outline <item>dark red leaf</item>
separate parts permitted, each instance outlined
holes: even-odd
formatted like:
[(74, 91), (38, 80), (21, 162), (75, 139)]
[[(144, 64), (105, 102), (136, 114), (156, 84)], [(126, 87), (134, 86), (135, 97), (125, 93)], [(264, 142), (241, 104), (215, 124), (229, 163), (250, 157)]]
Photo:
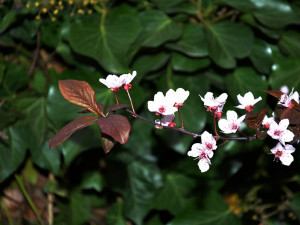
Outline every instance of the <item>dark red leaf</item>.
[(60, 130), (53, 138), (49, 140), (49, 147), (50, 149), (57, 146), (63, 142), (67, 139), (75, 132), (85, 127), (86, 127), (95, 122), (99, 119), (98, 118), (91, 116), (84, 116), (77, 118), (69, 123)]
[(268, 109), (266, 106), (264, 109), (257, 113), (253, 114), (247, 114), (245, 121), (248, 126), (249, 127), (255, 129), (257, 129), (260, 125), (265, 116), (267, 111), (268, 111)]
[(281, 91), (277, 90), (269, 90), (267, 91), (263, 91), (265, 92), (279, 99), (280, 99), (281, 95), (285, 94)]
[(98, 125), (100, 126), (101, 132), (102, 133), (109, 135), (122, 144), (126, 143), (128, 141), (129, 137), (129, 133), (131, 129), (130, 123), (129, 122), (127, 118), (123, 116), (115, 114), (110, 114), (106, 117), (103, 117), (98, 119)]
[(280, 116), (281, 121), (283, 119), (287, 119), (285, 118), (289, 119), (289, 123), (292, 124), (300, 124), (300, 111), (299, 111), (295, 108), (294, 107), (290, 109), (289, 108), (285, 108), (285, 109)]
[(104, 105), (100, 102), (97, 103), (99, 109), (100, 109), (101, 112), (104, 112)]
[(114, 139), (110, 136), (103, 133), (101, 133), (101, 141), (103, 149), (106, 154), (110, 152), (109, 151), (113, 148), (114, 144)]
[(267, 136), (267, 132), (263, 131), (256, 130), (256, 135), (258, 139), (265, 139)]
[(88, 110), (94, 114), (103, 117), (103, 111), (100, 110), (96, 102), (95, 96), (95, 92), (92, 88), (88, 83), (84, 81), (70, 80), (62, 80), (60, 81), (59, 82), (59, 87), (63, 97), (72, 103)]
[(111, 105), (107, 108), (107, 112), (109, 112), (116, 111), (121, 109), (126, 108), (129, 106), (125, 104), (113, 104), (115, 105)]
[(83, 111), (79, 111), (76, 113), (92, 113), (88, 110), (81, 110)]

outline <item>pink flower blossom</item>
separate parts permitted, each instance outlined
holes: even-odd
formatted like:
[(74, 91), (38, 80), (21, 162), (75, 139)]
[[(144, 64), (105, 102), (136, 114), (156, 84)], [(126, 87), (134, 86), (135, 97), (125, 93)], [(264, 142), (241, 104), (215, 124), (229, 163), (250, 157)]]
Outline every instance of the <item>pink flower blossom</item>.
[(223, 119), (219, 120), (218, 125), (222, 132), (227, 134), (230, 133), (234, 133), (239, 129), (240, 125), (245, 118), (246, 115), (244, 115), (239, 118), (238, 117), (236, 112), (231, 110), (230, 110), (226, 112), (227, 117), (227, 121), (226, 119)]
[(257, 102), (262, 100), (262, 98), (260, 97), (256, 99), (254, 99), (253, 93), (249, 92), (245, 94), (243, 98), (240, 94), (237, 97), (240, 104), (240, 105), (234, 107), (241, 109), (244, 109), (249, 112), (251, 112), (253, 110), (254, 106)]
[(209, 150), (216, 150), (217, 148), (216, 141), (213, 136), (213, 135), (206, 131), (204, 131), (201, 136), (201, 142), (204, 148), (204, 149)]
[(155, 120), (155, 123), (160, 125), (174, 127), (176, 126), (176, 123), (174, 121), (175, 117), (172, 113), (171, 115), (167, 115), (160, 120), (160, 119)]
[(166, 98), (170, 99), (169, 100), (169, 101), (174, 102), (174, 106), (177, 108), (183, 106), (184, 101), (188, 98), (189, 94), (189, 91), (185, 91), (183, 88), (179, 88), (175, 91), (172, 89), (168, 90), (166, 94)]
[(123, 84), (118, 76), (114, 75), (109, 75), (105, 78), (107, 79), (100, 78), (102, 79), (99, 79), (99, 81), (109, 88), (112, 92), (116, 92), (120, 90), (119, 89)]
[(198, 143), (194, 143), (196, 144), (193, 144), (191, 149), (187, 154), (188, 156), (193, 157), (197, 159), (199, 159), (198, 166), (201, 172), (205, 172), (208, 170), (211, 163), (210, 158), (214, 157), (213, 156), (213, 152), (212, 150), (208, 150), (203, 146), (205, 145)]
[(270, 128), (270, 124), (273, 122), (275, 122), (275, 116), (273, 111), (272, 116), (273, 117), (267, 117), (266, 114), (262, 122), (263, 128), (268, 129)]
[(293, 109), (293, 105), (292, 100), (295, 100), (299, 105), (299, 94), (296, 90), (296, 92), (293, 92), (293, 88), (290, 94), (291, 95), (283, 94), (281, 95), (280, 100), (278, 104), (283, 105), (283, 106), (291, 109), (292, 107)]
[(162, 92), (158, 92), (158, 93), (154, 95), (154, 101), (148, 101), (148, 109), (150, 112), (154, 112), (158, 115), (169, 115), (174, 114), (177, 110), (177, 109), (174, 105), (173, 101), (164, 96)]
[(133, 72), (131, 75), (130, 73), (121, 75), (120, 78), (122, 85), (125, 90), (127, 90), (131, 89), (131, 86), (133, 85), (130, 84), (132, 80), (133, 80), (137, 73), (135, 72), (137, 71), (133, 71)]
[(202, 101), (203, 101), (205, 106), (207, 107), (207, 111), (211, 111), (214, 115), (216, 117), (221, 118), (223, 108), (226, 102), (226, 100), (228, 96), (226, 93), (221, 94), (219, 97), (215, 98), (213, 97), (213, 93), (211, 92), (207, 92), (204, 97), (203, 99), (201, 95), (200, 97)]
[(277, 159), (279, 159), (282, 163), (284, 165), (288, 166), (292, 163), (294, 159), (292, 155), (290, 154), (293, 153), (295, 150), (295, 148), (291, 145), (288, 144), (284, 146), (282, 146), (280, 142), (275, 146), (275, 147), (270, 150), (275, 156), (274, 160)]
[(285, 145), (285, 142), (289, 142), (293, 140), (294, 136), (294, 135), (291, 131), (287, 130), (287, 129), (289, 125), (289, 121), (288, 119), (284, 119), (280, 121), (278, 125), (275, 121), (270, 124), (270, 127), (268, 131), (267, 132), (272, 138), (278, 140), (284, 145)]

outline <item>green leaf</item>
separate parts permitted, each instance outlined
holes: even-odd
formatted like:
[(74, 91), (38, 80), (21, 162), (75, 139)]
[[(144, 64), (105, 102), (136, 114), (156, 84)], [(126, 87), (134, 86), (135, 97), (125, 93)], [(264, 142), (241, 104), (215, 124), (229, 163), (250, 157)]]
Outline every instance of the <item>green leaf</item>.
[(166, 225), (182, 225), (180, 224), (198, 225), (241, 225), (240, 220), (234, 215), (231, 212), (225, 204), (222, 198), (219, 194), (210, 194), (205, 197), (204, 203), (205, 209), (197, 209), (194, 207), (189, 207), (169, 223)]
[(93, 171), (84, 175), (83, 180), (81, 184), (81, 188), (84, 189), (93, 189), (99, 192), (101, 192), (103, 190), (104, 182), (103, 178), (99, 173), (98, 171)]
[(214, 60), (215, 63), (224, 68), (233, 68), (236, 66), (236, 62), (235, 58), (243, 58), (247, 56), (251, 53), (253, 46), (254, 41), (254, 37), (252, 31), (247, 26), (240, 24), (227, 21), (223, 21), (215, 24), (207, 25), (206, 39), (208, 44), (208, 49), (210, 57)]
[(137, 58), (134, 62), (132, 66), (133, 69), (136, 70), (138, 75), (135, 77), (134, 82), (138, 82), (141, 81), (144, 76), (149, 73), (160, 69), (166, 64), (169, 58), (169, 54), (168, 54), (164, 52), (161, 52), (157, 54), (146, 55), (142, 55)]
[(210, 64), (210, 60), (207, 58), (191, 58), (175, 52), (173, 52), (172, 55), (172, 66), (174, 70), (179, 71), (190, 72), (194, 72), (200, 69), (202, 69), (209, 66)]
[(1, 18), (0, 27), (0, 33), (1, 33), (8, 27), (16, 20), (16, 10), (14, 9), (12, 9)]
[(29, 32), (26, 28), (26, 26), (25, 28), (23, 23), (21, 26), (16, 27), (12, 29), (10, 29), (10, 32), (9, 32), (11, 36), (17, 39), (19, 39), (23, 41), (24, 43), (29, 44), (34, 44), (35, 42), (35, 40), (31, 37)]
[(206, 56), (208, 55), (208, 51), (206, 42), (205, 38), (204, 29), (200, 26), (197, 24), (189, 23), (183, 25), (182, 37), (179, 41), (174, 43), (170, 43), (166, 45), (170, 49), (178, 51), (192, 57), (201, 57)]
[(299, 77), (300, 71), (300, 58), (298, 57), (293, 57), (289, 58), (286, 58), (281, 61), (272, 65), (272, 72), (270, 78), (270, 83), (272, 87), (273, 90), (280, 90), (280, 86), (287, 85), (290, 89), (290, 90), (294, 87), (295, 91), (300, 89), (300, 75)]
[(132, 220), (135, 224), (139, 225), (143, 224), (143, 220), (144, 218), (150, 210), (154, 198), (155, 192), (162, 184), (161, 176), (160, 172), (156, 166), (149, 164), (138, 162), (134, 162), (129, 164), (127, 168), (128, 176), (128, 185), (125, 191), (124, 200), (125, 198), (124, 205), (124, 210), (125, 216)]
[(14, 172), (15, 172), (22, 163), (24, 160), (26, 155), (27, 143), (26, 144), (27, 139), (31, 138), (27, 128), (27, 127), (22, 126), (24, 127), (11, 127), (3, 132), (8, 136), (8, 141), (7, 139), (6, 144), (1, 143), (0, 146), (0, 182), (2, 182)]
[(88, 198), (79, 190), (76, 189), (71, 192), (68, 202), (58, 202), (58, 206), (60, 210), (60, 213), (55, 218), (58, 224), (65, 224), (80, 225), (84, 224), (88, 222), (90, 217), (90, 203)]
[(181, 33), (181, 28), (174, 22), (167, 15), (160, 11), (156, 10), (148, 10), (140, 13), (139, 16), (143, 29), (136, 42), (143, 46), (152, 47), (156, 47), (166, 42), (166, 41), (175, 40), (180, 37)]
[(96, 24), (86, 20), (81, 23), (71, 25), (70, 34), (69, 38), (71, 46), (77, 53), (93, 58), (105, 69), (114, 73), (123, 73), (127, 71), (128, 62), (126, 61), (129, 48), (140, 32), (141, 28), (139, 22), (135, 16), (119, 14), (111, 17), (106, 18), (104, 25)]
[(255, 106), (256, 108), (261, 109), (265, 106), (266, 97), (266, 93), (262, 92), (268, 89), (267, 83), (265, 77), (263, 76), (258, 75), (252, 68), (248, 67), (238, 67), (234, 72), (234, 73), (226, 76), (226, 86), (231, 98), (237, 103), (237, 97), (235, 97), (239, 94), (243, 96), (249, 91), (253, 93), (255, 99), (261, 96), (263, 101), (259, 101)]
[(183, 175), (174, 173), (169, 173), (171, 174), (167, 174), (165, 183), (163, 187), (157, 194), (155, 198), (154, 204), (154, 208), (160, 210), (167, 210), (174, 215), (176, 215), (180, 213), (184, 210), (186, 206), (188, 201), (187, 196), (190, 192), (194, 186), (194, 181), (191, 179)]
[(36, 73), (35, 72), (33, 82), (33, 86), (38, 93), (43, 93), (45, 90), (46, 80), (45, 76), (42, 71), (40, 71)]
[(284, 33), (279, 43), (279, 46), (280, 48), (285, 54), (293, 56), (300, 56), (300, 33), (292, 30)]
[(122, 214), (123, 208), (124, 203), (122, 202), (116, 202), (110, 207), (106, 217), (106, 221), (108, 225), (126, 225), (126, 221)]
[(4, 77), (5, 65), (4, 64), (0, 64), (0, 84), (1, 86)]
[(297, 216), (299, 221), (300, 221), (300, 193), (296, 193), (293, 197), (291, 203), (291, 207), (294, 212)]
[(261, 39), (255, 39), (254, 46), (252, 51), (249, 57), (256, 69), (260, 72), (266, 74), (270, 74), (273, 61), (272, 56), (272, 52), (271, 48), (267, 45), (268, 44)]

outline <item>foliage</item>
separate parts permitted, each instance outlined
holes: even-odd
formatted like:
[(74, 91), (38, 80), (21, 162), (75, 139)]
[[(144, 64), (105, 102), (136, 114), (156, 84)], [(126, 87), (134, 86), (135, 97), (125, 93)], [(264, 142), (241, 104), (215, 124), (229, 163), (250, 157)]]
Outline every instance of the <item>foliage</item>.
[[(159, 224), (298, 224), (300, 184), (299, 179), (299, 146), (294, 154), (295, 160), (289, 167), (273, 161), (273, 157), (267, 154), (275, 143), (269, 138), (244, 142), (232, 141), (217, 148), (210, 170), (204, 174), (200, 173), (196, 162), (185, 156), (194, 142), (199, 140), (172, 130), (157, 130), (150, 124), (131, 116), (120, 109), (130, 105), (126, 91), (119, 91), (118, 96), (121, 106), (115, 105), (115, 95), (98, 81), (110, 74), (123, 74), (137, 70), (137, 77), (133, 80), (130, 92), (137, 113), (154, 122), (155, 117), (147, 111), (147, 101), (157, 92), (181, 87), (191, 92), (181, 111), (186, 130), (199, 133), (213, 129), (213, 117), (206, 111), (199, 97), (210, 91), (218, 95), (224, 92), (230, 95), (224, 111), (237, 105), (236, 95), (251, 91), (256, 97), (261, 96), (264, 100), (258, 103), (253, 113), (246, 118), (247, 125), (255, 129), (259, 126), (264, 114), (270, 115), (276, 104), (279, 92), (266, 90), (278, 90), (285, 84), (291, 89), (300, 90), (300, 41), (299, 37), (300, 5), (297, 1), (271, 0), (175, 0), (123, 1), (111, 0), (37, 1), (1, 1), (0, 30), (0, 162), (1, 218), (4, 224), (40, 224), (26, 200), (29, 195), (44, 224)], [(293, 132), (299, 134), (299, 108), (284, 110), (277, 107), (276, 112), (280, 118), (292, 118)], [(249, 129), (244, 129), (245, 135), (265, 138), (265, 134)], [(55, 207), (46, 214), (49, 205)], [(55, 215), (52, 223), (51, 212)], [(64, 132), (58, 133), (63, 126)]]

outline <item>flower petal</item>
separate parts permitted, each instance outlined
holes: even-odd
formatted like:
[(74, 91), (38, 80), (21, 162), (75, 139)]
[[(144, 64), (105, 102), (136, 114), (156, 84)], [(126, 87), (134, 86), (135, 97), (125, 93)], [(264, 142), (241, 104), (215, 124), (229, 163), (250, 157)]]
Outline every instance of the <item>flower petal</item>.
[(209, 165), (206, 159), (200, 159), (198, 163), (198, 166), (201, 172), (205, 172), (208, 171), (209, 167)]

